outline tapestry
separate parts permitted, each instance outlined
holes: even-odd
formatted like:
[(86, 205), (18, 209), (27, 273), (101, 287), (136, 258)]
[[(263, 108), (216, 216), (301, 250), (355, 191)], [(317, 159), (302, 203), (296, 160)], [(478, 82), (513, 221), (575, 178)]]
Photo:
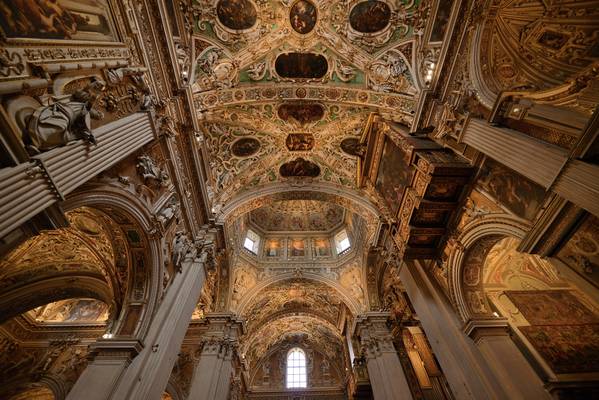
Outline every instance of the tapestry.
[(586, 325), (550, 326), (525, 326), (519, 328), (556, 374), (599, 372), (599, 324)]
[(531, 325), (568, 325), (595, 324), (599, 323), (599, 318), (576, 298), (571, 291), (563, 290), (544, 290), (542, 291), (506, 291), (505, 293)]

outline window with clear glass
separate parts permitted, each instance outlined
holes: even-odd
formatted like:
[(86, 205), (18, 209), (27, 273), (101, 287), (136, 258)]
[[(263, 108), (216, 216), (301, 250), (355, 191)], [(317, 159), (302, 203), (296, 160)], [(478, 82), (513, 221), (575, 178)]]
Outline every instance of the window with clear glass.
[(287, 357), (287, 388), (306, 388), (307, 386), (306, 359), (304, 351), (298, 348), (293, 348), (295, 349), (290, 350)]
[(243, 244), (244, 248), (255, 254), (258, 254), (258, 250), (260, 238), (256, 233), (251, 230), (248, 230)]
[(351, 244), (348, 236), (346, 230), (345, 232), (345, 229), (336, 234), (335, 237), (335, 242), (338, 255), (339, 254), (341, 254), (347, 250), (351, 247)]

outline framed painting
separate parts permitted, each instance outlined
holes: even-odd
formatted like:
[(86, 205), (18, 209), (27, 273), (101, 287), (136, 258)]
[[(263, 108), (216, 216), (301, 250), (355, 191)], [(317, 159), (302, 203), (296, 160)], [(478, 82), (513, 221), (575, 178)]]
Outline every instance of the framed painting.
[(109, 0), (41, 0), (37, 1), (19, 0), (0, 0), (0, 26), (5, 37), (9, 39), (79, 40), (84, 41), (107, 42), (116, 42), (118, 39), (110, 10)]
[(304, 239), (297, 239), (293, 238), (288, 240), (288, 258), (296, 258), (305, 257), (306, 253), (306, 243)]
[(414, 169), (406, 160), (406, 154), (387, 136), (385, 136), (380, 162), (376, 173), (375, 188), (384, 199), (387, 205), (395, 216), (398, 212), (406, 187), (410, 185), (414, 173)]
[(324, 258), (332, 256), (332, 248), (331, 243), (329, 238), (317, 238), (312, 240), (312, 244), (313, 256), (315, 258)]

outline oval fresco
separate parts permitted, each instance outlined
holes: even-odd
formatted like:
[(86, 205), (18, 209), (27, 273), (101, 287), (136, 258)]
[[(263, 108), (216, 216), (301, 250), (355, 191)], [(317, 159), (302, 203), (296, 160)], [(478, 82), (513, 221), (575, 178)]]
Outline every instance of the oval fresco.
[(243, 30), (251, 28), (255, 25), (257, 18), (257, 12), (256, 8), (252, 2), (248, 0), (220, 0), (217, 5), (217, 13), (219, 21), (225, 26), (234, 30)]
[(259, 151), (260, 147), (260, 143), (257, 139), (251, 138), (242, 138), (233, 143), (231, 150), (233, 154), (238, 157), (248, 157), (254, 154)]
[(317, 18), (317, 10), (313, 3), (307, 0), (298, 0), (292, 7), (290, 11), (290, 22), (293, 29), (300, 34), (306, 34), (312, 31), (316, 24)]
[(340, 144), (341, 149), (348, 155), (357, 156), (364, 156), (364, 147), (360, 143), (359, 138), (347, 138), (342, 140)]
[(328, 70), (328, 63), (325, 57), (321, 55), (312, 53), (287, 53), (279, 55), (275, 62), (275, 69), (278, 75), (284, 78), (293, 78), (316, 79), (324, 77)]
[(324, 117), (324, 109), (322, 105), (315, 103), (285, 103), (280, 106), (277, 111), (279, 118), (286, 122), (296, 122), (303, 126), (307, 124), (316, 122), (320, 120)]
[(282, 177), (316, 177), (320, 175), (320, 167), (316, 164), (310, 161), (304, 159), (300, 157), (284, 164), (280, 166), (279, 172)]
[(354, 6), (350, 13), (349, 19), (351, 27), (357, 31), (363, 33), (375, 33), (387, 27), (390, 21), (391, 15), (391, 10), (388, 4), (382, 1), (372, 0), (364, 1)]

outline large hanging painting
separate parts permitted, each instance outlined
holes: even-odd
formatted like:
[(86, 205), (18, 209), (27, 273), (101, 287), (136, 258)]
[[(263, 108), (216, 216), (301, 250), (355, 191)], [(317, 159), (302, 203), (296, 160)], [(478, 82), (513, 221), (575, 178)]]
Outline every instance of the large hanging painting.
[(313, 134), (303, 133), (296, 133), (294, 134), (289, 134), (286, 140), (286, 145), (289, 151), (309, 151), (313, 149), (315, 141)]
[(413, 168), (406, 163), (405, 153), (387, 137), (385, 137), (383, 151), (376, 178), (375, 187), (385, 200), (389, 208), (395, 214), (397, 213), (406, 187), (410, 185), (413, 174)]
[(316, 79), (323, 78), (326, 74), (328, 70), (328, 63), (325, 57), (319, 54), (309, 53), (294, 53), (285, 53), (278, 56), (275, 62), (275, 70), (280, 77), (287, 78), (293, 78)]
[(107, 0), (0, 0), (0, 25), (5, 36), (11, 38), (49, 39), (97, 41), (117, 41), (118, 39), (115, 32)]
[(599, 323), (590, 325), (533, 326), (524, 326), (519, 328), (556, 374), (595, 372), (599, 371)]
[(252, 2), (248, 0), (220, 0), (217, 5), (217, 15), (220, 22), (227, 27), (234, 30), (245, 30), (251, 28), (255, 25), (257, 18), (257, 12), (256, 8)]
[(491, 196), (515, 214), (520, 217), (530, 220), (534, 218), (545, 197), (545, 190), (540, 186), (500, 164), (488, 158), (481, 169), (478, 185)]
[(294, 122), (303, 126), (307, 124), (316, 122), (322, 119), (324, 115), (324, 108), (320, 104), (314, 103), (287, 103), (280, 106), (277, 111), (279, 118), (286, 122)]
[(290, 14), (290, 21), (291, 25), (295, 31), (301, 34), (306, 34), (312, 31), (317, 21), (317, 10), (313, 3), (307, 0), (299, 0), (291, 7)]
[(353, 7), (350, 13), (349, 19), (351, 27), (357, 31), (363, 33), (374, 33), (383, 30), (389, 23), (391, 16), (391, 9), (384, 1), (367, 0), (359, 3)]
[(557, 252), (557, 257), (589, 281), (599, 288), (599, 218), (589, 215), (563, 247)]
[(312, 162), (304, 159), (301, 157), (281, 165), (279, 172), (282, 177), (315, 177), (319, 176), (321, 171), (319, 166)]
[(253, 138), (242, 138), (233, 143), (231, 150), (234, 155), (241, 158), (249, 157), (259, 151), (260, 147), (260, 142)]

